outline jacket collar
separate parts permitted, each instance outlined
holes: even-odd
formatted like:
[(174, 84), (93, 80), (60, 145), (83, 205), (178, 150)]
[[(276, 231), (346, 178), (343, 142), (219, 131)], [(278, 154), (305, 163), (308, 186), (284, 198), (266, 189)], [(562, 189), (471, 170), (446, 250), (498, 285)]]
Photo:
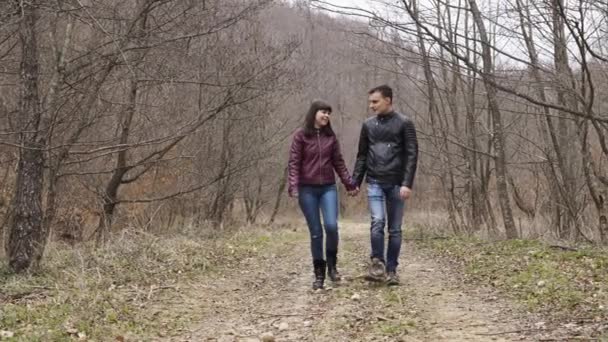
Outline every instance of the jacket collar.
[(395, 116), (396, 112), (393, 110), (389, 112), (384, 114), (378, 114), (375, 116), (379, 119), (389, 119)]

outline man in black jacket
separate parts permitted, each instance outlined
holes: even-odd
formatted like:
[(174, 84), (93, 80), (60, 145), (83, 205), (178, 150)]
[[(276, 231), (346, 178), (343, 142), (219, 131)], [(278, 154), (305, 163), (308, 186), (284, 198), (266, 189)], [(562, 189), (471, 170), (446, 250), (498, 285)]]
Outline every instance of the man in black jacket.
[[(371, 215), (371, 263), (368, 279), (376, 281), (386, 280), (388, 285), (399, 285), (399, 280), (396, 273), (402, 238), (401, 228), (405, 202), (411, 196), (412, 188), (417, 166), (418, 148), (415, 128), (412, 120), (402, 114), (395, 112), (392, 105), (393, 93), (391, 88), (385, 84), (374, 88), (369, 91), (369, 107), (375, 115), (364, 122), (361, 131), (357, 157), (353, 178), (359, 187), (363, 181), (363, 177), (367, 174), (368, 201)], [(384, 227), (388, 222), (388, 246), (385, 260), (384, 253)]]

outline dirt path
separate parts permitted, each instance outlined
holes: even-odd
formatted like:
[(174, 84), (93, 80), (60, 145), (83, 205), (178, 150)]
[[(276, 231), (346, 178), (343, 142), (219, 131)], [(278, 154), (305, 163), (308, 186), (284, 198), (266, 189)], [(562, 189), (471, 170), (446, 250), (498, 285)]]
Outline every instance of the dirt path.
[(342, 223), (341, 232), (340, 270), (346, 279), (339, 285), (316, 293), (310, 290), (312, 275), (307, 236), (302, 228), (297, 240), (283, 242), (273, 251), (254, 258), (246, 259), (236, 267), (219, 271), (218, 278), (197, 283), (196, 288), (188, 290), (186, 301), (192, 304), (181, 314), (188, 314), (188, 310), (196, 310), (197, 314), (192, 329), (182, 336), (162, 339), (173, 341), (259, 341), (263, 334), (271, 333), (276, 341), (501, 341), (538, 340), (539, 329), (510, 305), (486, 290), (467, 288), (455, 280), (448, 271), (409, 243), (404, 244), (400, 268), (402, 286), (389, 288), (382, 285), (373, 285), (363, 279), (368, 253), (368, 228), (366, 224)]

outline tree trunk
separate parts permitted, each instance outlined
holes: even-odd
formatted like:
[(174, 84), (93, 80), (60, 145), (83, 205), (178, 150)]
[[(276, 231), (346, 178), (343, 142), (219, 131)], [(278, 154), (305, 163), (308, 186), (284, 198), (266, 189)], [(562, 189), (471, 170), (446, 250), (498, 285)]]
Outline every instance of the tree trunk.
[[(115, 167), (109, 182), (106, 186), (102, 199), (103, 205), (103, 211), (96, 230), (96, 243), (98, 246), (106, 242), (110, 232), (116, 206), (118, 202), (118, 192), (120, 187), (124, 182), (123, 178), (132, 167), (128, 165), (128, 148), (123, 148), (118, 152)], [(120, 130), (119, 144), (125, 146), (129, 141), (132, 121), (137, 111), (138, 87), (138, 78), (137, 71), (133, 70), (129, 83), (129, 94), (127, 107), (123, 113), (120, 123), (121, 132)], [(137, 18), (137, 29), (135, 35), (143, 41), (146, 28), (147, 16), (147, 12), (142, 10), (141, 17)], [(134, 65), (141, 63), (144, 59), (144, 52), (139, 52), (134, 59)], [(140, 4), (142, 9), (146, 7), (145, 1)]]
[(608, 203), (605, 202), (608, 197), (608, 189), (600, 184), (597, 180), (595, 172), (596, 168), (589, 150), (588, 139), (588, 122), (585, 122), (579, 131), (579, 137), (581, 141), (582, 147), (583, 168), (585, 180), (598, 213), (598, 231), (600, 235), (600, 240), (603, 244), (608, 242)]
[[(476, 84), (474, 72), (471, 68), (468, 68), (466, 77), (470, 80), (466, 85), (460, 76), (460, 73), (455, 73), (459, 78), (466, 96), (464, 101), (466, 112), (466, 122), (465, 126), (466, 138), (468, 149), (463, 152), (467, 163), (467, 172), (466, 176), (467, 184), (467, 198), (469, 203), (468, 218), (469, 224), (473, 231), (479, 231), (481, 227), (483, 216), (483, 197), (479, 197), (482, 187), (481, 176), (478, 165), (479, 161), (478, 151), (479, 145), (476, 136), (477, 131), (475, 113), (475, 103), (476, 99), (475, 92)], [(470, 16), (468, 10), (464, 17), (466, 30), (465, 34), (466, 39), (465, 42), (467, 58), (469, 61), (471, 57), (471, 51), (475, 51), (475, 40), (471, 43), (469, 37), (468, 31)]]
[(518, 189), (512, 176), (509, 173), (508, 180), (513, 192), (513, 196), (517, 207), (530, 218), (533, 218), (535, 215), (535, 210), (534, 206), (528, 203), (522, 196)]
[(273, 210), (268, 222), (268, 224), (270, 224), (274, 223), (280, 207), (281, 200), (283, 197), (283, 193), (284, 193), (287, 181), (288, 169), (289, 168), (285, 167), (281, 178), (279, 184), (277, 191), (277, 193)]
[[(450, 224), (455, 233), (460, 233), (462, 229), (459, 220), (459, 210), (455, 191), (454, 176), (452, 167), (453, 163), (450, 153), (448, 137), (449, 133), (449, 126), (445, 117), (440, 114), (436, 92), (438, 88), (431, 66), (430, 60), (424, 39), (424, 35), (420, 26), (417, 26), (417, 36), (419, 52), (421, 56), (424, 75), (426, 82), (426, 94), (428, 101), (428, 112), (431, 122), (433, 134), (437, 138), (433, 139), (439, 150), (439, 154), (446, 166), (442, 169), (440, 178), (443, 189), (448, 199), (448, 212)], [(418, 5), (416, 1), (412, 1), (413, 14), (416, 20), (418, 19)], [(447, 72), (444, 65), (444, 77), (446, 77)]]
[[(113, 219), (114, 210), (116, 206), (118, 198), (118, 191), (124, 176), (128, 170), (127, 164), (128, 150), (123, 148), (118, 153), (114, 171), (110, 180), (106, 186), (102, 200), (103, 202), (103, 212), (99, 219), (97, 230), (96, 242), (98, 246), (105, 243), (110, 232)], [(138, 91), (137, 80), (132, 78), (130, 82), (129, 103), (124, 113), (121, 123), (120, 145), (127, 145), (130, 133), (131, 124), (136, 111), (136, 103)]]
[[(577, 186), (575, 170), (575, 165), (580, 162), (577, 157), (576, 144), (576, 140), (573, 133), (575, 129), (572, 121), (562, 116), (558, 118), (557, 132), (559, 144), (559, 148), (556, 152), (561, 158), (563, 164), (560, 165), (563, 185), (562, 198), (565, 209), (564, 218), (558, 228), (558, 233), (561, 238), (574, 238), (578, 240), (581, 236), (580, 229), (577, 218), (580, 210), (576, 202)], [(558, 81), (556, 87), (558, 103), (564, 107), (572, 109), (577, 109), (577, 101), (568, 91), (574, 87), (574, 77), (568, 61), (568, 50), (565, 32), (564, 19), (561, 15), (561, 9), (563, 6), (563, 0), (552, 0), (554, 54), (554, 62)]]
[(41, 114), (38, 89), (39, 72), (38, 67), (36, 24), (37, 20), (37, 0), (22, 4), (22, 18), (19, 29), (22, 49), (20, 113), (19, 119), (20, 139), (20, 148), (14, 197), (12, 202), (13, 208), (9, 226), (10, 230), (7, 248), (10, 268), (16, 272), (21, 272), (37, 264), (42, 257), (46, 243), (46, 235), (44, 231), (43, 220), (42, 199), (44, 168), (45, 133), (41, 129)]
[(501, 114), (497, 99), (497, 91), (495, 87), (495, 80), (493, 70), (492, 51), (482, 16), (475, 0), (469, 0), (470, 6), (477, 29), (478, 28), (482, 45), (483, 72), (482, 77), (486, 90), (489, 110), (492, 116), (493, 138), (494, 147), (496, 154), (495, 160), (496, 172), (496, 183), (499, 202), (501, 209), (507, 239), (514, 239), (518, 237), (518, 233), (514, 222), (506, 178), (507, 170), (504, 133)]
[[(97, 100), (97, 95), (104, 82), (114, 68), (115, 63), (111, 62), (106, 67), (98, 80), (94, 81), (90, 88), (87, 88), (87, 97), (85, 103), (81, 108), (83, 113), (79, 127), (67, 140), (66, 146), (61, 148), (58, 153), (48, 153), (49, 175), (47, 184), (46, 195), (46, 206), (44, 216), (44, 228), (48, 234), (51, 234), (51, 227), (55, 219), (57, 209), (56, 200), (57, 196), (56, 191), (57, 187), (61, 180), (60, 171), (70, 152), (70, 148), (77, 142), (79, 138), (89, 126), (88, 114), (93, 110), (94, 105)], [(52, 114), (54, 112), (56, 105), (52, 103), (49, 107)], [(70, 32), (72, 28), (65, 30)], [(60, 68), (63, 65), (59, 64)], [(60, 72), (59, 67), (57, 72)]]
[[(565, 238), (567, 230), (563, 222), (564, 207), (568, 209), (573, 193), (566, 189), (565, 181), (569, 178), (564, 154), (561, 152), (564, 141), (560, 142), (552, 115), (551, 111), (548, 107), (543, 107), (544, 119), (546, 125), (546, 129), (541, 125), (541, 136), (549, 148), (545, 153), (548, 159), (548, 166), (543, 168), (551, 194), (551, 209), (553, 217), (553, 226), (557, 228), (558, 235)], [(524, 13), (524, 7), (520, 0), (517, 0), (516, 4), (520, 18), (520, 25), (530, 61), (531, 66), (530, 73), (535, 85), (535, 91), (542, 102), (548, 102), (543, 80), (539, 71), (540, 67), (537, 50), (533, 38), (532, 29), (529, 12)]]
[[(117, 203), (118, 196), (117, 196), (119, 188), (120, 187), (122, 178), (126, 172), (124, 167), (125, 157), (120, 156), (127, 151), (120, 151), (117, 163), (117, 170), (115, 170), (111, 180), (106, 186), (102, 200), (103, 202), (103, 210), (99, 220), (98, 226), (96, 230), (96, 242), (97, 246), (102, 246), (107, 240), (112, 227), (113, 217)], [(122, 164), (122, 166), (118, 166), (118, 165)]]
[(221, 164), (220, 179), (215, 196), (215, 200), (212, 207), (212, 218), (217, 224), (222, 225), (225, 220), (228, 206), (231, 205), (233, 199), (231, 185), (233, 185), (232, 178), (232, 174), (230, 170), (231, 166), (233, 151), (230, 138), (233, 128), (232, 116), (230, 112), (224, 120), (222, 131), (222, 143), (220, 157), (220, 166)]

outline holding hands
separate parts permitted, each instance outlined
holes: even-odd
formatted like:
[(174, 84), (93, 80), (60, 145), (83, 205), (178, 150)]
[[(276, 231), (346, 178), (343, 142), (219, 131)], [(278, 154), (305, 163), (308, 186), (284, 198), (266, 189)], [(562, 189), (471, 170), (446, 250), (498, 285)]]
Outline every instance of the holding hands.
[(293, 189), (294, 190), (290, 189), (288, 191), (288, 196), (291, 198), (298, 199), (298, 197), (299, 195), (297, 190)]

